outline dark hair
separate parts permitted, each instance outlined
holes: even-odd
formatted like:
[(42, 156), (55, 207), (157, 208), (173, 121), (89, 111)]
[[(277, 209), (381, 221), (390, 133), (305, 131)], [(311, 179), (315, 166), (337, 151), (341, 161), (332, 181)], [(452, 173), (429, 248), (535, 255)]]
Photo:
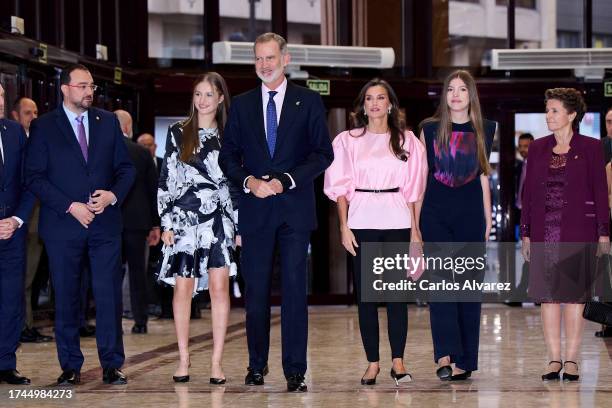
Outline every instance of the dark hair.
[(587, 110), (586, 104), (582, 96), (581, 92), (573, 88), (554, 88), (545, 90), (545, 104), (550, 100), (556, 100), (560, 101), (565, 109), (570, 113), (576, 113), (576, 116), (572, 123), (572, 129), (577, 130), (582, 119)]
[[(392, 153), (399, 159), (405, 161), (407, 160), (407, 152), (403, 149), (404, 139), (404, 133), (406, 129), (405, 121), (403, 112), (399, 108), (399, 101), (394, 91), (387, 81), (379, 78), (374, 78), (364, 85), (354, 103), (353, 111), (350, 115), (350, 124), (349, 135), (356, 137), (363, 136), (366, 132), (369, 120), (364, 110), (365, 97), (369, 88), (376, 86), (382, 86), (386, 91), (391, 104), (388, 116), (388, 124), (390, 135), (390, 139), (389, 146)], [(354, 135), (350, 131), (357, 128), (363, 128), (362, 134)]]
[(530, 133), (524, 133), (520, 135), (518, 139), (520, 142), (520, 140), (524, 140), (526, 139), (532, 141), (534, 140), (534, 136)]
[(477, 148), (477, 157), (479, 164), (480, 170), (486, 175), (490, 174), (491, 170), (488, 160), (485, 140), (485, 136), (482, 113), (475, 80), (469, 72), (464, 70), (457, 70), (448, 75), (445, 80), (441, 91), (439, 104), (436, 111), (433, 116), (422, 121), (418, 128), (422, 129), (427, 123), (438, 122), (438, 128), (436, 136), (436, 142), (438, 147), (444, 149), (448, 148), (449, 143), (452, 132), (452, 122), (447, 101), (447, 94), (450, 83), (453, 79), (458, 78), (464, 82), (468, 90), (469, 98), (469, 106), (468, 110), (471, 123), (476, 136)]
[(60, 85), (66, 85), (70, 83), (71, 78), (70, 76), (73, 71), (77, 70), (81, 70), (89, 72), (89, 69), (85, 66), (81, 64), (72, 64), (67, 66), (61, 71), (60, 78)]
[(612, 112), (612, 106), (610, 106), (606, 111), (606, 116), (611, 110)]
[(208, 72), (198, 77), (194, 83), (190, 101), (191, 105), (190, 114), (188, 118), (181, 123), (182, 131), (182, 135), (180, 149), (180, 160), (187, 163), (192, 159), (196, 148), (199, 144), (199, 135), (198, 112), (193, 103), (193, 95), (198, 84), (204, 82), (208, 82), (224, 98), (222, 103), (218, 104), (215, 116), (220, 140), (222, 140), (223, 130), (226, 122), (230, 101), (230, 96), (225, 81), (221, 75), (215, 72)]

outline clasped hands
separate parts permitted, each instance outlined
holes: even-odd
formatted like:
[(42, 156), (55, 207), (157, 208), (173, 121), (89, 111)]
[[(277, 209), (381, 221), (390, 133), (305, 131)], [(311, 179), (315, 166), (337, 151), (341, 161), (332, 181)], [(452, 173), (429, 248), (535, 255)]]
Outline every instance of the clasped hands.
[(19, 228), (19, 223), (13, 217), (9, 217), (0, 220), (0, 240), (5, 240), (10, 239), (13, 235), (16, 229)]
[(71, 215), (75, 217), (84, 228), (88, 228), (88, 225), (92, 222), (96, 215), (101, 214), (107, 206), (116, 201), (116, 197), (111, 191), (101, 190), (96, 190), (91, 195), (88, 203), (73, 202), (70, 207), (69, 211)]
[(254, 177), (254, 176), (248, 179), (247, 183), (247, 187), (256, 197), (261, 198), (266, 198), (266, 197), (282, 193), (284, 189), (282, 183), (278, 178), (273, 178), (271, 180), (269, 175), (265, 175), (260, 179)]

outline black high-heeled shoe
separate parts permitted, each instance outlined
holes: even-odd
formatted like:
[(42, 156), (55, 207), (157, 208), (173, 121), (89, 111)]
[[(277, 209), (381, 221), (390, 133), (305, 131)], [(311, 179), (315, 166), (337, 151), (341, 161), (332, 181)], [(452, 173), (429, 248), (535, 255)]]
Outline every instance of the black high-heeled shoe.
[[(565, 372), (565, 369), (562, 376), (563, 381), (578, 381), (578, 380), (580, 376), (577, 374), (569, 374)], [(570, 363), (575, 364), (578, 369), (578, 365), (576, 362), (568, 360), (563, 363), (563, 367), (566, 365), (564, 364)]]
[[(190, 376), (189, 375), (179, 376), (174, 376), (173, 374), (173, 381), (177, 383), (184, 383), (189, 382), (190, 378)], [(188, 367), (189, 368), (191, 368), (191, 362), (189, 362)]]
[(380, 368), (378, 368), (376, 376), (373, 378), (369, 378), (367, 379), (363, 377), (361, 379), (361, 385), (375, 385), (376, 383), (376, 377), (380, 372)]
[(464, 371), (464, 372), (459, 374), (451, 375), (451, 381), (459, 381), (466, 380), (471, 377), (471, 375), (472, 371)]
[(436, 374), (440, 380), (445, 381), (450, 381), (452, 376), (452, 368), (449, 364), (444, 366), (440, 367), (436, 370)]
[(210, 384), (215, 385), (222, 385), (226, 383), (226, 378), (217, 378), (211, 377), (209, 380)]
[(391, 378), (395, 381), (396, 385), (396, 387), (399, 387), (400, 383), (412, 382), (412, 376), (408, 373), (399, 374), (395, 372), (396, 371), (392, 368), (390, 372), (390, 374)]
[(546, 374), (542, 375), (542, 380), (544, 381), (555, 380), (559, 380), (560, 378), (559, 374), (562, 370), (563, 364), (561, 361), (551, 360), (553, 361), (549, 361), (548, 365), (552, 364), (553, 363), (558, 363), (560, 366), (559, 370), (555, 372), (556, 371), (549, 372)]

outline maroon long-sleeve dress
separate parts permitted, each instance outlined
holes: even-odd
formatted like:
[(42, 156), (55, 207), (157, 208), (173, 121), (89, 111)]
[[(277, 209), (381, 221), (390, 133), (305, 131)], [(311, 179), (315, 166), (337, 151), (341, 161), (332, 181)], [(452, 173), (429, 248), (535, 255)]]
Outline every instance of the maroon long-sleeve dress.
[(597, 140), (575, 133), (570, 142), (570, 150), (565, 154), (552, 153), (556, 142), (553, 134), (535, 141), (530, 146), (523, 196), (523, 207), (521, 221), (521, 236), (531, 238), (531, 255), (529, 289), (529, 297), (535, 301), (544, 302), (581, 303), (593, 296), (593, 287), (597, 277), (596, 258), (595, 254), (596, 244), (600, 236), (609, 236), (607, 186), (604, 162), (600, 146)]

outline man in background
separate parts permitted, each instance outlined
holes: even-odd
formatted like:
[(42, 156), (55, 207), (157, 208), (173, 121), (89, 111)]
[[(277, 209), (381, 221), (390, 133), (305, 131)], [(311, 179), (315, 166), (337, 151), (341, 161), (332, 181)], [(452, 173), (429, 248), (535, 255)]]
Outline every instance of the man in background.
[(117, 110), (114, 112), (118, 117), (128, 153), (136, 169), (136, 178), (122, 206), (123, 224), (122, 244), (124, 259), (127, 261), (131, 309), (134, 319), (133, 334), (146, 334), (148, 317), (147, 280), (146, 268), (147, 262), (147, 248), (149, 240), (160, 242), (160, 221), (157, 210), (157, 173), (149, 151), (131, 140), (133, 132), (131, 115), (126, 110)]
[[(32, 297), (32, 286), (36, 276), (43, 249), (42, 243), (38, 234), (38, 224), (40, 209), (40, 204), (37, 199), (28, 225), (26, 266), (25, 279), (25, 317), (24, 326), (20, 338), (20, 342), (25, 343), (32, 343), (49, 342), (53, 340), (53, 337), (42, 334), (33, 324)], [(36, 103), (32, 99), (25, 97), (20, 97), (14, 104), (11, 113), (12, 118), (20, 124), (28, 137), (32, 120), (38, 118), (38, 109)]]

